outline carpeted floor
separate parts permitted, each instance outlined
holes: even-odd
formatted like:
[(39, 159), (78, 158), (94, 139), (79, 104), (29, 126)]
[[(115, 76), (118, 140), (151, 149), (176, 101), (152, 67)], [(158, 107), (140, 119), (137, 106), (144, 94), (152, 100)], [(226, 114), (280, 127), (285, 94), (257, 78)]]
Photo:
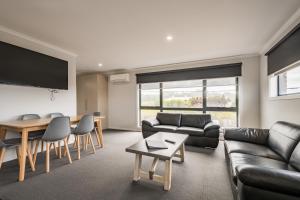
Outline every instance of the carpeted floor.
[[(0, 172), (0, 200), (7, 200), (82, 200), (80, 199), (89, 200), (126, 200), (145, 199), (158, 200), (162, 199), (179, 200), (229, 200), (233, 199), (224, 156), (223, 142), (221, 142), (216, 150), (188, 147), (186, 149), (186, 160), (183, 164), (175, 163), (173, 165), (172, 187), (169, 192), (165, 192), (160, 184), (147, 181), (141, 181), (138, 183), (132, 183), (134, 160), (134, 155), (125, 152), (125, 148), (142, 138), (141, 133), (136, 132), (114, 131), (106, 131), (104, 135), (105, 148), (101, 149), (97, 149), (96, 154), (90, 154), (90, 152), (83, 153), (81, 160), (76, 160), (76, 152), (72, 149), (73, 164), (68, 164), (67, 159), (58, 159), (53, 155), (51, 161), (51, 170), (49, 174), (44, 173), (45, 167), (43, 158), (46, 155), (42, 154), (38, 156), (37, 172), (31, 172), (28, 166), (25, 181), (21, 183), (17, 182), (18, 170), (17, 161), (6, 162)], [(144, 157), (142, 167), (149, 170), (152, 159)], [(162, 174), (164, 167), (162, 162), (158, 164), (157, 172)]]

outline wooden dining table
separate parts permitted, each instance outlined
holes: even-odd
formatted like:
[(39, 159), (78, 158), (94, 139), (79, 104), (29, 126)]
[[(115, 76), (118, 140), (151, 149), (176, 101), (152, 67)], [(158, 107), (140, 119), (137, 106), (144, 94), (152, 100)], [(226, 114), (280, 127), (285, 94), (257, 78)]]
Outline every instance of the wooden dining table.
[[(8, 121), (0, 122), (0, 138), (1, 140), (5, 139), (7, 131), (17, 132), (21, 134), (20, 159), (19, 174), (19, 181), (24, 181), (25, 173), (26, 162), (26, 158), (27, 154), (26, 151), (28, 144), (28, 134), (33, 134), (35, 133), (31, 131), (44, 130), (45, 130), (51, 121), (53, 119), (49, 118), (44, 118), (40, 119), (37, 119), (21, 121), (22, 120)], [(94, 120), (97, 125), (97, 130), (98, 128), (97, 134), (98, 132), (99, 137), (97, 137), (98, 143), (98, 145), (99, 143), (101, 148), (103, 148), (103, 140), (102, 125), (101, 121), (106, 117), (100, 116), (94, 116)], [(83, 115), (80, 115), (76, 116), (70, 117), (70, 122), (73, 126), (73, 124), (78, 124), (78, 123)]]

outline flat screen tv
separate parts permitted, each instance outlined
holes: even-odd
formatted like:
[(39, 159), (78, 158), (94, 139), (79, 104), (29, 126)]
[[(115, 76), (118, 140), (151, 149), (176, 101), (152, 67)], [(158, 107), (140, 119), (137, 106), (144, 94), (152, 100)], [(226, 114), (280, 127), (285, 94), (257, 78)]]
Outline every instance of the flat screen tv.
[(6, 84), (19, 85), (40, 87), (52, 89), (59, 89), (68, 90), (68, 62), (60, 59), (36, 52), (0, 41), (0, 83)]

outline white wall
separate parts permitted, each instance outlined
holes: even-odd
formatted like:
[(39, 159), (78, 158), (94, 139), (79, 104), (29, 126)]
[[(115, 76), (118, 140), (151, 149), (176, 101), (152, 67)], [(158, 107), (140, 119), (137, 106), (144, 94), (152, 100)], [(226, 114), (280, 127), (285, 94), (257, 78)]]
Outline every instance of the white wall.
[(261, 128), (269, 128), (275, 122), (281, 120), (295, 123), (300, 124), (300, 119), (299, 115), (300, 111), (300, 101), (299, 97), (291, 99), (278, 98), (269, 98), (269, 89), (267, 70), (267, 57), (263, 55), (275, 44), (283, 37), (294, 27), (300, 22), (300, 8), (281, 28), (268, 42), (263, 49), (261, 53), (261, 57), (260, 64), (261, 65), (260, 72), (260, 76), (261, 100), (260, 98), (261, 104)]
[(108, 88), (108, 128), (130, 130), (137, 130), (137, 120), (138, 114), (137, 107), (138, 103), (137, 94), (137, 87), (136, 82), (135, 75), (132, 71), (130, 74), (130, 83), (118, 84), (114, 84), (109, 81)]
[[(29, 37), (15, 32), (0, 26), (0, 41), (6, 42), (29, 49), (45, 54), (62, 59), (67, 60), (69, 64), (69, 68), (68, 75), (69, 75), (68, 90), (59, 90), (59, 93), (55, 95), (55, 101), (50, 101), (50, 94), (48, 89), (31, 87), (18, 86), (6, 85), (0, 84), (0, 121), (12, 120), (16, 119), (19, 115), (27, 113), (35, 113), (39, 114), (43, 117), (49, 113), (54, 112), (61, 112), (67, 115), (76, 115), (76, 58), (75, 56), (55, 47)], [(9, 160), (15, 158), (15, 152), (7, 152), (5, 160)], [(7, 138), (16, 136), (16, 134), (8, 132)]]
[(249, 127), (260, 127), (259, 85), (259, 56), (255, 56), (241, 56), (203, 61), (160, 66), (135, 70), (130, 72), (131, 76), (131, 80), (130, 83), (122, 84), (115, 84), (109, 83), (108, 89), (109, 111), (109, 128), (133, 130), (137, 130), (138, 113), (137, 86), (136, 84), (135, 73), (175, 69), (197, 67), (231, 63), (238, 62), (242, 62), (242, 77), (240, 77), (240, 86), (239, 90), (240, 96), (239, 104), (240, 126)]

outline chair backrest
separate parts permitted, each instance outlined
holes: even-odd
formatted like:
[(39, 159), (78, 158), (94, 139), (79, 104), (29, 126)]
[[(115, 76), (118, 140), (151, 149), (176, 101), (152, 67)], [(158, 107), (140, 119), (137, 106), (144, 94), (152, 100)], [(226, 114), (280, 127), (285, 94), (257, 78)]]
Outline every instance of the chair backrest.
[(37, 114), (25, 114), (20, 116), (20, 120), (30, 120), (37, 119), (41, 119), (41, 117)]
[(58, 113), (50, 113), (49, 116), (51, 118), (61, 117), (65, 116), (61, 113), (57, 112)]
[(86, 114), (88, 115), (84, 115), (80, 120), (74, 132), (74, 133), (81, 134), (85, 134), (91, 132), (94, 128), (94, 116), (90, 114)]
[(94, 111), (93, 116), (101, 116), (101, 112), (95, 112)]
[(48, 141), (56, 141), (61, 140), (65, 138), (71, 133), (70, 122), (70, 118), (68, 117), (55, 117), (57, 118), (53, 118), (51, 122), (49, 124), (42, 138), (43, 140)]

